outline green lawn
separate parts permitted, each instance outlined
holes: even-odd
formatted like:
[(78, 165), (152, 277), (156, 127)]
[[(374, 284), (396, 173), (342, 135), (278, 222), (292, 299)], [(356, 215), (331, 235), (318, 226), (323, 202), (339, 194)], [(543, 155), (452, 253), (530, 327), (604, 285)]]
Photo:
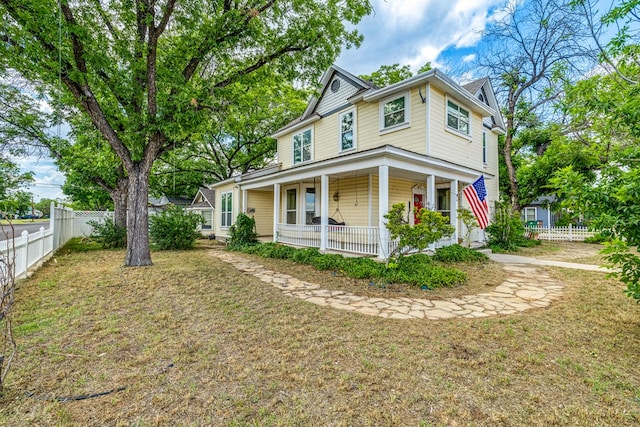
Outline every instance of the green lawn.
[[(384, 319), (318, 306), (284, 296), (280, 291), (210, 256), (207, 247), (192, 251), (153, 253), (154, 267), (122, 268), (123, 251), (62, 252), (19, 287), (15, 309), (15, 335), (21, 350), (8, 377), (0, 408), (0, 425), (74, 425), (359, 426), (447, 426), (451, 425), (492, 426), (568, 425), (631, 426), (640, 424), (640, 307), (622, 293), (624, 286), (600, 273), (559, 269), (545, 270), (566, 284), (564, 297), (547, 308), (509, 316), (443, 321)], [(303, 278), (350, 290), (351, 283), (328, 272), (314, 273), (298, 266), (278, 264), (296, 271)], [(122, 387), (126, 389), (100, 397), (66, 403), (54, 399), (108, 391)]]

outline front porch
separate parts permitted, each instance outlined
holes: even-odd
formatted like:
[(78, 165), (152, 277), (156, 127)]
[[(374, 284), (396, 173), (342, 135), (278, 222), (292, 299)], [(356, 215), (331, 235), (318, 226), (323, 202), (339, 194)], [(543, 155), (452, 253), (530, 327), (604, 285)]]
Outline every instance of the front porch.
[[(329, 225), (327, 229), (326, 250), (362, 255), (377, 256), (381, 258), (387, 258), (390, 253), (397, 248), (398, 242), (389, 238), (384, 241), (381, 240), (379, 227), (337, 225)], [(322, 229), (320, 225), (303, 225), (278, 223), (277, 227), (276, 236), (274, 240), (281, 243), (295, 246), (321, 248), (322, 234)], [(437, 248), (450, 245), (455, 243), (451, 237), (446, 237), (435, 243), (433, 247)]]
[(461, 205), (461, 189), (476, 178), (480, 172), (392, 147), (388, 146), (379, 149), (306, 165), (260, 177), (239, 185), (241, 193), (239, 210), (254, 216), (261, 235), (272, 235), (274, 241), (289, 245), (318, 248), (322, 251), (334, 251), (387, 258), (398, 243), (390, 237), (384, 216), (394, 204), (403, 202), (406, 210), (406, 221), (411, 224), (415, 222), (414, 208), (425, 208), (442, 213), (454, 227), (455, 233), (430, 246), (436, 248), (456, 243), (465, 231), (457, 216), (457, 210)]

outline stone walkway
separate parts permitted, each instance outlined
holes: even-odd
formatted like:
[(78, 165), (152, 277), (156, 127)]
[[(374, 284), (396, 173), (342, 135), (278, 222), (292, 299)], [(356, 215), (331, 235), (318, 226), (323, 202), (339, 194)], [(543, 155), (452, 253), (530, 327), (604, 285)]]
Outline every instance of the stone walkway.
[(436, 320), (458, 318), (477, 318), (495, 315), (506, 315), (531, 309), (546, 307), (562, 296), (564, 285), (534, 267), (516, 263), (505, 263), (504, 267), (508, 274), (508, 278), (491, 292), (482, 293), (443, 300), (434, 300), (415, 298), (373, 298), (355, 295), (347, 292), (321, 289), (320, 285), (307, 282), (285, 274), (281, 274), (231, 252), (212, 250), (212, 255), (232, 265), (245, 274), (252, 275), (281, 290), (285, 295), (298, 298), (314, 304), (386, 318), (401, 319), (425, 319)]

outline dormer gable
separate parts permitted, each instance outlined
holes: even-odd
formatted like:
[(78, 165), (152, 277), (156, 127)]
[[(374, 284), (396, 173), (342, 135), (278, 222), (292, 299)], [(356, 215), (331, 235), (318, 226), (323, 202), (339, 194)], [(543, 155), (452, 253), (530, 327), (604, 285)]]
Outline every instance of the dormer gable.
[(489, 107), (497, 113), (490, 117), (485, 117), (483, 123), (498, 133), (504, 133), (505, 127), (501, 114), (499, 113), (500, 109), (494, 94), (489, 78), (484, 77), (461, 86), (481, 102)]
[(334, 65), (333, 64), (323, 75), (320, 82), (320, 95), (312, 99), (305, 112), (304, 117), (308, 117), (314, 114), (322, 116), (326, 116), (351, 104), (349, 99), (361, 93), (378, 88), (372, 84), (362, 79)]

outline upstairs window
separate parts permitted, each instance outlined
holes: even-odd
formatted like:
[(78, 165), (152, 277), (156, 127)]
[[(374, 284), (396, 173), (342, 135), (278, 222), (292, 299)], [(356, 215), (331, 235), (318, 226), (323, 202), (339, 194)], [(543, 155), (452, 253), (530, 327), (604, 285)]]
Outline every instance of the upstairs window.
[(339, 115), (340, 137), (340, 151), (346, 151), (355, 148), (355, 111), (351, 111), (347, 112)]
[(312, 129), (308, 129), (293, 135), (293, 164), (297, 164), (309, 161), (312, 159)]
[(468, 135), (470, 134), (469, 121), (469, 112), (451, 101), (447, 101), (447, 126), (452, 129), (458, 132)]
[(380, 126), (381, 130), (384, 130), (398, 127), (409, 123), (409, 98), (408, 93), (403, 94), (405, 95), (388, 98), (380, 102)]

